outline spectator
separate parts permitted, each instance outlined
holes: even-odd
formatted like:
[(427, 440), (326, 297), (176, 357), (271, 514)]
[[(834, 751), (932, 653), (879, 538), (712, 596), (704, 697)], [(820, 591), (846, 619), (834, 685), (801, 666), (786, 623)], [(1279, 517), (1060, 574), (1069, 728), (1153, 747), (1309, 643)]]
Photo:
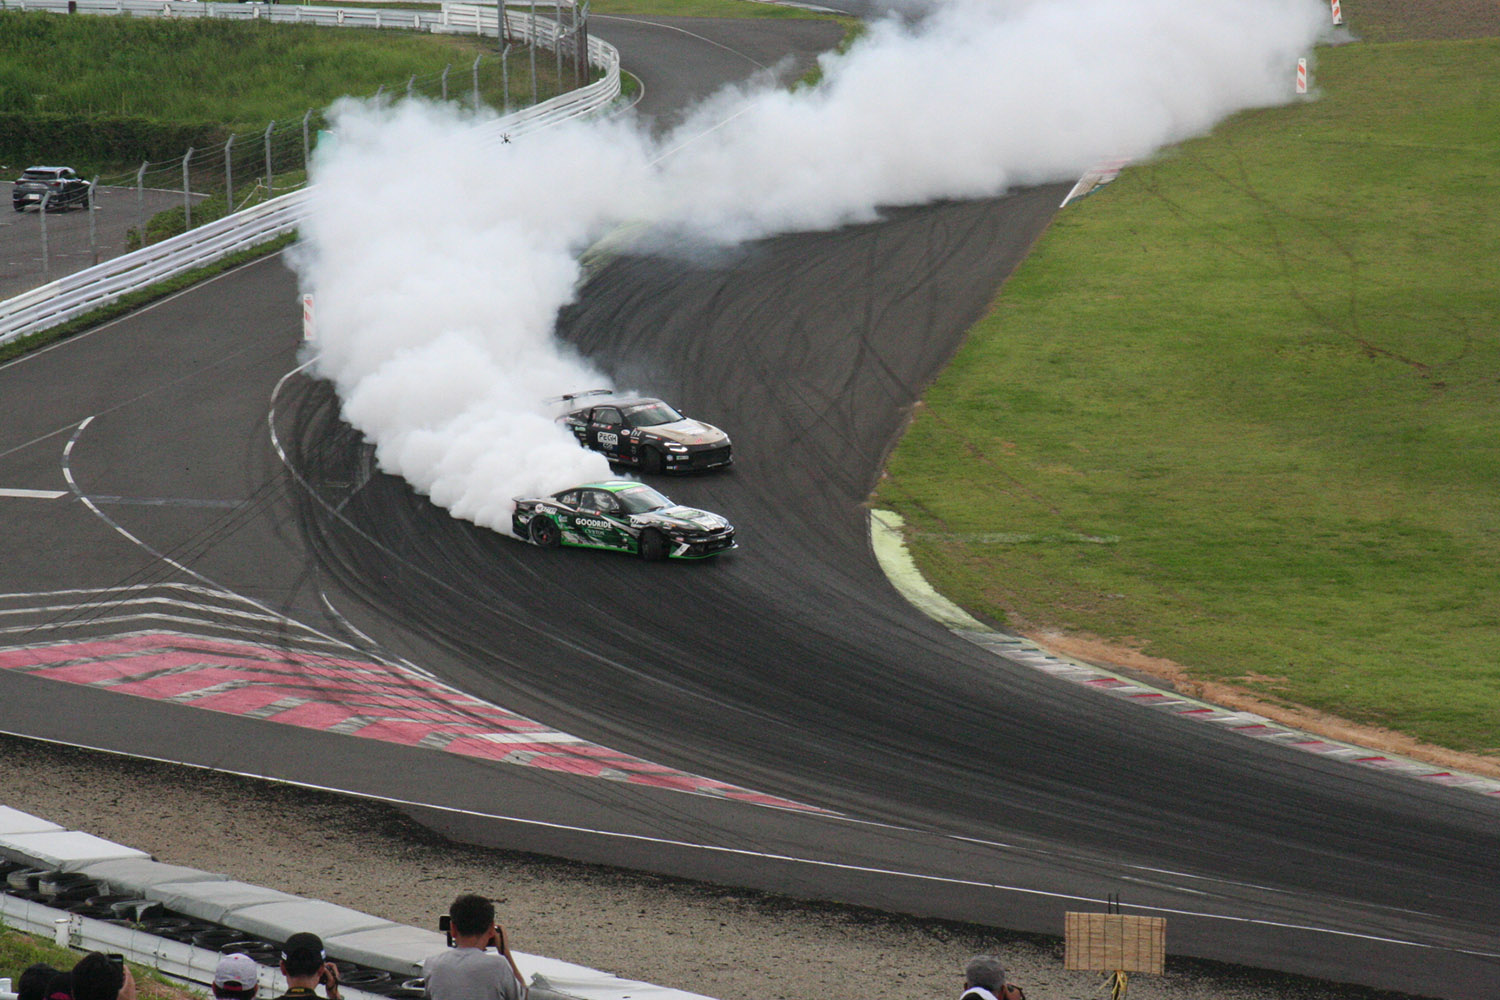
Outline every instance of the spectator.
[[(423, 967), (426, 997), (430, 1000), (522, 1000), (525, 995), (524, 981), (509, 949), (503, 929), (496, 924), (494, 904), (484, 897), (470, 894), (460, 896), (450, 905), (448, 926), (451, 948), (427, 959)], [(497, 953), (491, 954), (486, 949), (494, 946)]]
[(216, 1000), (253, 1000), (258, 990), (260, 970), (258, 963), (243, 952), (222, 955), (217, 965), (212, 984), (212, 992)]
[(135, 1000), (136, 992), (132, 974), (120, 955), (92, 952), (82, 957), (71, 972), (73, 1000)]
[(315, 934), (304, 932), (291, 935), (282, 950), (280, 968), (287, 981), (288, 990), (276, 1000), (310, 1000), (317, 996), (315, 989), (320, 984), (324, 986), (328, 1000), (340, 1000), (338, 971), (336, 966), (327, 960), (321, 939)]
[(72, 976), (71, 972), (56, 972), (47, 982), (45, 988), (45, 1000), (72, 1000), (73, 996)]
[[(49, 992), (48, 988), (54, 979), (61, 977), (65, 978), (69, 975), (44, 963), (35, 963), (24, 970), (17, 981), (16, 994), (19, 1000), (47, 1000)], [(60, 990), (67, 996), (71, 996), (71, 987)]]
[(999, 958), (991, 955), (978, 955), (970, 959), (965, 969), (965, 988), (960, 1000), (1025, 1000), (1024, 992), (1018, 986), (1008, 983), (1006, 970)]

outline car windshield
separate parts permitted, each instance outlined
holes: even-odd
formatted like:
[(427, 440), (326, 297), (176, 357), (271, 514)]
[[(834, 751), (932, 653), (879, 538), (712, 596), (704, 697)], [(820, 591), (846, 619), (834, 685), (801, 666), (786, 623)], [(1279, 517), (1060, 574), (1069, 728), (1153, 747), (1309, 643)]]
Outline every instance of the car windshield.
[(644, 513), (673, 505), (670, 500), (649, 486), (639, 485), (616, 491), (614, 495), (626, 512), (634, 514)]
[(24, 170), (20, 179), (32, 181), (49, 181), (58, 179), (59, 175), (58, 171), (44, 170)]
[(655, 401), (634, 406), (626, 410), (625, 417), (629, 427), (648, 427), (680, 421), (685, 418), (671, 406), (661, 401)]

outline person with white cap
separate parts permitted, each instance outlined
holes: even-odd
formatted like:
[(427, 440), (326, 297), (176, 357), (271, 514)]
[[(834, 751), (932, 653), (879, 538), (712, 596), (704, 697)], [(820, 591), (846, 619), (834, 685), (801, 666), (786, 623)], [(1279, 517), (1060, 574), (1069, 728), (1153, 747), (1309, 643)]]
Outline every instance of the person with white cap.
[(213, 996), (219, 1000), (253, 1000), (258, 990), (260, 973), (260, 965), (247, 954), (235, 952), (221, 956), (216, 968), (212, 985)]
[(965, 969), (965, 989), (959, 1000), (1025, 1000), (1025, 995), (1019, 986), (1008, 983), (1006, 969), (998, 957), (991, 955), (977, 955), (970, 959)]

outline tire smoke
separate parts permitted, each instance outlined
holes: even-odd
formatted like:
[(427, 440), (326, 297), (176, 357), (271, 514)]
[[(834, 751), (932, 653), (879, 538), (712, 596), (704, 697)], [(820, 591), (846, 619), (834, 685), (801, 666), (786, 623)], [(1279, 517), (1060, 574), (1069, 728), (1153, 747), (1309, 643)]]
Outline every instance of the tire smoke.
[(611, 381), (552, 335), (558, 310), (573, 299), (580, 277), (579, 254), (618, 225), (649, 221), (657, 243), (730, 243), (788, 231), (823, 229), (876, 219), (882, 206), (995, 195), (1025, 185), (1072, 179), (1105, 159), (1136, 158), (1206, 130), (1233, 111), (1291, 101), (1296, 62), (1328, 27), (1322, 0), (967, 0), (941, 0), (879, 21), (845, 53), (823, 55), (819, 85), (789, 91), (764, 84), (723, 90), (659, 140), (631, 120), (574, 121), (495, 147), (475, 127), (476, 117), (416, 99), (389, 105), (344, 100), (332, 109), (337, 142), (315, 157), (310, 212), (293, 258), (304, 289), (317, 296), (317, 374), (335, 382), (347, 421), (375, 444), (378, 463), (457, 516), (508, 533), (512, 499), (612, 476), (606, 462), (557, 425), (551, 397)]

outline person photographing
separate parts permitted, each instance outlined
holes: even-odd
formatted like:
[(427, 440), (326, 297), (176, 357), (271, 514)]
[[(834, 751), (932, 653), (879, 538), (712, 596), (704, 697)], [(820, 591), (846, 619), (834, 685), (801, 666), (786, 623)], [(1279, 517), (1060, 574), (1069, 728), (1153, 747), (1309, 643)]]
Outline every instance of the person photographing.
[(526, 992), (520, 971), (511, 953), (503, 929), (495, 922), (495, 909), (492, 901), (477, 895), (460, 895), (451, 905), (444, 928), (449, 935), (450, 949), (426, 959), (423, 966), (426, 1000), (524, 1000)]
[(965, 970), (965, 988), (959, 1000), (1025, 1000), (1025, 994), (1018, 985), (1008, 982), (1006, 969), (998, 957), (991, 955), (975, 955), (968, 963)]
[(281, 952), (280, 969), (286, 980), (287, 991), (275, 1000), (319, 1000), (315, 989), (321, 985), (328, 1000), (340, 1000), (338, 968), (335, 964), (327, 960), (321, 939), (315, 934), (303, 932), (292, 935), (287, 941)]

